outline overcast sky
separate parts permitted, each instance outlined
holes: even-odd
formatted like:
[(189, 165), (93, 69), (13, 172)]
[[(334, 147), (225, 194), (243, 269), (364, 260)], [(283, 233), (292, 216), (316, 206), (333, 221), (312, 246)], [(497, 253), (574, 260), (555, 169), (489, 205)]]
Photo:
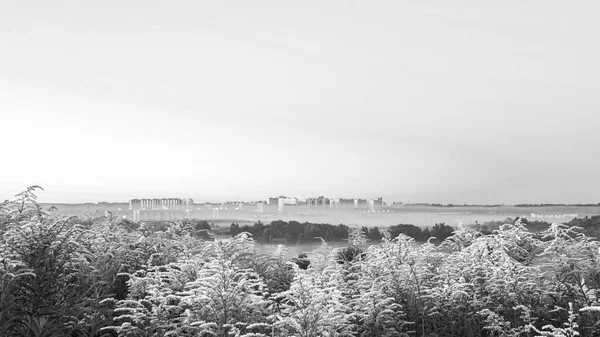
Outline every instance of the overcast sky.
[(6, 199), (31, 184), (43, 185), (42, 202), (121, 201), (137, 197), (192, 197), (198, 201), (253, 200), (276, 196), (382, 197), (386, 200), (454, 203), (599, 202), (600, 180), (600, 3), (596, 1), (444, 1), (359, 1), (355, 0), (189, 1), (44, 1), (6, 0), (0, 1), (0, 199)]

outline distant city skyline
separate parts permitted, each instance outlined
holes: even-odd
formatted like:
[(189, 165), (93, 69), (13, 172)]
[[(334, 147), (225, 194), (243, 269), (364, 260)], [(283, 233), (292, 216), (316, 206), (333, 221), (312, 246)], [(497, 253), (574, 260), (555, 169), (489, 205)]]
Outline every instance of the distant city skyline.
[[(523, 204), (539, 205), (542, 204), (560, 204), (567, 205), (571, 204), (586, 205), (600, 205), (599, 201), (579, 202), (572, 203), (566, 202), (516, 202), (512, 203), (500, 202), (493, 203), (441, 202), (437, 202), (422, 200), (408, 200), (386, 199), (382, 197), (373, 198), (362, 196), (345, 196), (341, 197), (333, 196), (314, 196), (301, 198), (280, 194), (274, 197), (266, 197), (250, 199), (243, 199), (235, 198), (218, 200), (212, 199), (195, 199), (188, 196), (160, 195), (148, 196), (142, 197), (138, 196), (125, 199), (103, 200), (61, 201), (56, 201), (48, 200), (45, 196), (45, 190), (37, 190), (38, 201), (42, 203), (55, 204), (77, 204), (90, 203), (94, 204), (105, 203), (120, 203), (127, 204), (134, 200), (162, 200), (162, 201), (179, 199), (182, 202), (199, 205), (206, 204), (225, 204), (246, 203), (253, 204), (260, 203), (276, 205), (282, 203), (285, 205), (306, 205), (310, 200), (314, 201), (318, 198), (322, 198), (328, 202), (331, 200), (338, 202), (357, 201), (367, 202), (374, 201), (384, 205), (397, 204), (404, 204), (453, 205), (457, 206), (466, 205), (504, 205), (509, 206)], [(19, 190), (8, 196), (4, 196), (0, 195), (0, 201), (13, 199), (17, 193), (23, 190)], [(330, 205), (327, 203), (318, 203), (314, 202), (315, 205), (326, 206)]]
[(580, 1), (568, 5), (558, 1), (392, 1), (240, 1), (211, 2), (182, 0), (176, 6), (164, 0), (132, 0), (91, 2), (1, 1), (0, 6), (0, 163), (0, 196), (5, 199), (35, 183), (47, 189), (39, 197), (42, 202), (122, 201), (137, 197), (185, 196), (198, 200), (254, 200), (283, 193), (301, 198), (317, 195), (382, 197), (386, 200), (458, 204), (539, 203), (595, 203), (599, 197), (600, 101), (597, 96), (600, 70), (600, 26), (597, 18), (600, 2)]

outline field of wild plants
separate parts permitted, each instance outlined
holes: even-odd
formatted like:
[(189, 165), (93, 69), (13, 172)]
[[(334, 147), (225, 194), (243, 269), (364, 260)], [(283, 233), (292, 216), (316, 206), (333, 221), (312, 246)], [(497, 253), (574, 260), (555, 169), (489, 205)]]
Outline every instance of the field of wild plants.
[(0, 206), (0, 336), (306, 336), (600, 336), (600, 307), (598, 290), (600, 286), (600, 244), (574, 229), (556, 223), (541, 234), (530, 233), (520, 223), (504, 225), (490, 236), (462, 227), (440, 245), (430, 244), (414, 245), (409, 237), (383, 238), (380, 245), (368, 245), (360, 230), (354, 231), (345, 250), (339, 252), (324, 243), (309, 260), (289, 260), (284, 251), (262, 254), (249, 234), (241, 233), (229, 240), (204, 240), (186, 223), (173, 223), (164, 231), (152, 231), (142, 225), (125, 223), (115, 218), (105, 217), (92, 220), (59, 217), (37, 205), (33, 187)]

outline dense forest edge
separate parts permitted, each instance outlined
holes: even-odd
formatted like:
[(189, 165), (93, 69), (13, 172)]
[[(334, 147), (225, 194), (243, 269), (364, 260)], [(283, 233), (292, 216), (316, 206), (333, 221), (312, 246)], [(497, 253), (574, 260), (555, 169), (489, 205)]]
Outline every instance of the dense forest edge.
[[(232, 223), (229, 230), (217, 229), (206, 221), (188, 220), (183, 223), (188, 223), (198, 231), (203, 230), (234, 236), (243, 232), (250, 233), (255, 240), (260, 243), (268, 243), (299, 244), (319, 238), (323, 239), (328, 242), (347, 241), (350, 234), (357, 226), (349, 226), (342, 224), (336, 225), (317, 223), (277, 220), (267, 224), (258, 221), (253, 226), (247, 225), (241, 226), (236, 223)], [(383, 230), (390, 239), (403, 234), (421, 243), (431, 241), (438, 244), (453, 235), (455, 229), (444, 223), (437, 223), (430, 227), (421, 228), (412, 224), (401, 224), (389, 226), (384, 228), (361, 226), (360, 230), (365, 237), (373, 242), (379, 242), (384, 237)], [(508, 218), (503, 221), (491, 221), (482, 223), (466, 224), (466, 227), (486, 235), (492, 234), (505, 224), (514, 224), (519, 223), (532, 233), (539, 234), (549, 229), (552, 224), (544, 221), (531, 221), (521, 217)], [(580, 227), (580, 231), (590, 237), (600, 239), (600, 216), (584, 217), (586, 218), (575, 218), (564, 224), (569, 227)], [(164, 227), (157, 227), (156, 230), (164, 230)]]
[[(552, 224), (520, 218), (455, 228), (440, 223), (425, 229), (408, 224), (377, 228), (277, 221), (241, 227), (235, 223), (224, 230), (232, 237), (220, 238), (212, 225), (202, 221), (185, 221), (162, 224), (158, 227), (108, 216), (91, 219), (57, 216), (53, 209), (45, 209), (37, 203), (35, 191), (41, 187), (32, 186), (12, 200), (0, 203), (0, 336), (87, 336), (443, 336), (600, 336), (600, 244), (598, 240), (600, 216), (575, 219), (565, 224)], [(321, 240), (321, 247), (310, 256), (287, 257), (284, 244), (273, 254), (261, 253), (258, 242), (301, 243), (315, 238)], [(328, 245), (332, 241), (347, 241), (346, 248), (336, 249)]]

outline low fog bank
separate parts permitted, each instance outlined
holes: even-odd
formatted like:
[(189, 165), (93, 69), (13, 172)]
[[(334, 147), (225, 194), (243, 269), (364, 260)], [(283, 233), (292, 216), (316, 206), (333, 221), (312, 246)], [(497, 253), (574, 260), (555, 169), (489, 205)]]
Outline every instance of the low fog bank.
[(257, 215), (243, 219), (248, 222), (254, 222), (258, 220), (267, 223), (277, 220), (319, 223), (338, 224), (342, 223), (349, 226), (355, 225), (372, 227), (402, 224), (411, 224), (423, 228), (432, 226), (437, 223), (445, 223), (452, 226), (463, 224), (470, 224), (494, 221), (502, 221), (508, 218), (522, 217), (533, 220), (539, 220), (549, 222), (567, 222), (577, 217), (581, 218), (600, 214), (600, 207), (592, 206), (559, 206), (537, 207), (456, 207), (409, 206), (392, 212), (330, 212), (326, 211), (316, 212), (278, 212)]

